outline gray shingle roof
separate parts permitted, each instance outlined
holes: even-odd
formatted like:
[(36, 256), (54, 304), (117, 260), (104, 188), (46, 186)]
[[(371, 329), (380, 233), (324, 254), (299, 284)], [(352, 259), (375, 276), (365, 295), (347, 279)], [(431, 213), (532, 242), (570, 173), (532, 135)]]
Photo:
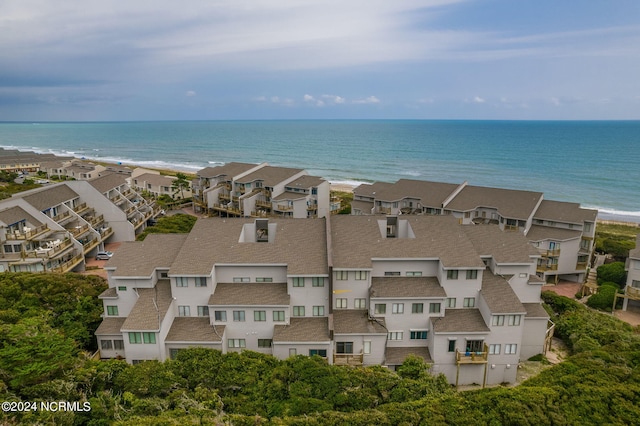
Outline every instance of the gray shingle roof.
[(504, 314), (525, 313), (526, 310), (518, 297), (513, 290), (509, 283), (503, 277), (492, 274), (488, 269), (483, 272), (481, 294), (488, 306), (491, 314)]
[(562, 241), (580, 238), (582, 234), (582, 231), (563, 228), (551, 227), (536, 225), (532, 225), (527, 234), (528, 241), (540, 241), (548, 239), (558, 240)]
[(306, 189), (314, 187), (318, 187), (318, 186), (326, 181), (324, 178), (315, 176), (306, 175), (302, 176), (285, 185), (288, 187)]
[(432, 319), (433, 329), (433, 333), (489, 333), (490, 331), (478, 309), (473, 309), (466, 308), (462, 309), (445, 309), (445, 316)]
[(197, 176), (204, 178), (212, 178), (220, 176), (227, 176), (230, 178), (234, 177), (239, 174), (243, 173), (253, 168), (258, 166), (258, 164), (240, 163), (235, 162), (231, 162), (220, 166), (212, 167), (207, 167), (198, 171)]
[(526, 191), (468, 185), (461, 190), (446, 207), (446, 209), (456, 211), (470, 211), (480, 207), (495, 208), (504, 217), (525, 220), (529, 218), (542, 198), (543, 194), (539, 192)]
[(355, 200), (351, 202), (351, 206), (352, 210), (359, 210), (364, 214), (371, 214), (371, 212), (374, 206), (374, 202), (369, 202), (363, 201)]
[(355, 196), (360, 196), (372, 198), (376, 198), (377, 194), (383, 191), (388, 190), (392, 188), (394, 184), (385, 182), (375, 182), (371, 184), (362, 184), (357, 187), (353, 191)]
[(370, 290), (370, 298), (442, 298), (446, 297), (446, 293), (436, 277), (372, 277), (372, 284)]
[(35, 208), (41, 211), (79, 197), (77, 193), (63, 183), (60, 184), (48, 186), (42, 190), (26, 195), (22, 198)]
[(259, 180), (263, 182), (263, 187), (272, 187), (286, 180), (303, 171), (303, 169), (288, 168), (269, 166), (265, 166), (237, 180), (238, 183), (248, 183)]
[(98, 297), (100, 299), (111, 299), (116, 298), (118, 297), (116, 288), (114, 287), (110, 287), (101, 293)]
[(298, 192), (284, 191), (284, 192), (275, 197), (271, 199), (275, 201), (288, 200), (295, 200), (304, 198), (308, 196), (309, 194), (302, 193)]
[(549, 319), (550, 317), (549, 315), (540, 303), (522, 303), (526, 310), (526, 318), (542, 318)]
[(258, 306), (289, 306), (290, 297), (287, 293), (287, 283), (218, 283), (214, 292), (210, 297), (209, 301), (209, 305), (225, 306), (249, 306), (253, 305)]
[(126, 320), (122, 326), (122, 330), (143, 331), (158, 331), (160, 328), (160, 323), (164, 318), (173, 300), (172, 298), (170, 284), (169, 280), (159, 280), (154, 288), (149, 288), (137, 289), (139, 297)]
[(375, 320), (370, 318), (367, 310), (334, 310), (333, 315), (334, 334), (386, 334), (387, 330), (385, 324), (384, 318), (376, 318)]
[(260, 243), (239, 242), (244, 225), (254, 223), (255, 219), (243, 218), (204, 218), (198, 220), (189, 235), (170, 270), (171, 275), (209, 275), (215, 264), (287, 264), (287, 274), (327, 275), (327, 265), (325, 219), (269, 219), (269, 223), (278, 224), (273, 243)]
[(107, 173), (99, 177), (89, 180), (89, 183), (101, 193), (105, 193), (126, 183), (126, 177), (124, 174), (112, 173)]
[(426, 347), (387, 347), (385, 350), (385, 365), (401, 365), (404, 361), (409, 355), (415, 355), (421, 358), (428, 363), (432, 363), (433, 361), (430, 355), (429, 349)]
[(167, 342), (221, 342), (225, 327), (224, 325), (211, 326), (209, 318), (203, 317), (175, 317), (165, 340)]
[(144, 182), (145, 182), (154, 186), (167, 186), (171, 187), (173, 183), (177, 178), (176, 177), (157, 174), (151, 173), (144, 173), (132, 179), (137, 181), (139, 187)]
[(40, 226), (42, 223), (37, 219), (31, 215), (22, 208), (18, 206), (14, 206), (0, 211), (0, 221), (8, 226), (25, 219), (25, 221), (33, 226)]
[(332, 241), (334, 268), (372, 268), (372, 258), (412, 258), (423, 259), (427, 258), (440, 259), (445, 267), (452, 268), (461, 267), (476, 268), (484, 268), (484, 264), (468, 238), (455, 218), (448, 216), (401, 216), (399, 220), (407, 220), (415, 234), (415, 238), (382, 238), (378, 220), (386, 220), (385, 216), (361, 216), (337, 215), (331, 217)]
[(273, 338), (273, 343), (292, 342), (325, 342), (329, 343), (330, 339), (328, 323), (328, 318), (324, 317), (313, 318), (313, 317), (307, 318), (290, 318), (290, 325), (275, 325), (274, 329)]
[[(109, 269), (115, 269), (114, 277), (150, 277), (154, 272), (156, 268), (169, 268), (175, 259), (187, 238), (188, 234), (149, 234), (144, 241), (123, 242), (119, 249), (116, 251), (106, 266)], [(205, 275), (210, 275), (210, 271)]]
[(424, 181), (405, 179), (400, 179), (394, 185), (384, 187), (375, 195), (376, 200), (387, 201), (396, 201), (405, 198), (419, 199), (422, 205), (436, 208), (440, 208), (447, 197), (453, 193), (458, 188), (458, 184)]
[(499, 263), (529, 263), (533, 262), (530, 256), (538, 255), (538, 251), (528, 243), (528, 239), (518, 232), (502, 232), (497, 225), (466, 225), (462, 227), (467, 236), (480, 256), (491, 256)]
[(561, 222), (581, 224), (585, 221), (595, 222), (597, 217), (598, 211), (593, 209), (585, 209), (580, 207), (580, 204), (575, 203), (547, 200), (543, 200), (539, 207), (534, 214), (535, 219), (547, 220)]
[(116, 318), (104, 318), (102, 322), (94, 334), (97, 336), (104, 335), (117, 335), (121, 334), (121, 330), (122, 326), (126, 319), (127, 318), (121, 317)]

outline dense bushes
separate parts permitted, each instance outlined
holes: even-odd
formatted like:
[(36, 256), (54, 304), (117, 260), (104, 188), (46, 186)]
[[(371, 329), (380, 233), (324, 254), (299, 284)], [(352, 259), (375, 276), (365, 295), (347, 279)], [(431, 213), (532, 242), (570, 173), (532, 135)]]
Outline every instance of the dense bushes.
[(184, 214), (175, 214), (175, 215), (159, 218), (154, 226), (147, 227), (136, 239), (140, 241), (144, 240), (148, 234), (157, 233), (165, 234), (170, 233), (189, 233), (197, 220), (195, 216)]
[(597, 268), (597, 279), (598, 285), (602, 285), (602, 283), (607, 282), (612, 282), (617, 284), (619, 288), (623, 288), (626, 283), (626, 277), (625, 264), (622, 262), (616, 262), (612, 263), (606, 264)]

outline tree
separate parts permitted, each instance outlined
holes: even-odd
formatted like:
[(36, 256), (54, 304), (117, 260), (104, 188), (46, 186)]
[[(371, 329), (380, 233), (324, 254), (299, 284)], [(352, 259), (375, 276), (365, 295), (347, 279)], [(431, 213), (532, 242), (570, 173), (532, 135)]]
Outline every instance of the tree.
[(621, 288), (625, 286), (626, 282), (626, 275), (625, 266), (623, 262), (613, 262), (615, 263), (606, 264), (601, 266), (597, 268), (597, 280), (599, 285), (605, 282), (613, 282), (617, 284)]
[(184, 200), (184, 190), (190, 189), (190, 182), (187, 177), (184, 173), (179, 173), (179, 172), (175, 174), (176, 179), (172, 182), (172, 187), (174, 195), (180, 192), (180, 198)]

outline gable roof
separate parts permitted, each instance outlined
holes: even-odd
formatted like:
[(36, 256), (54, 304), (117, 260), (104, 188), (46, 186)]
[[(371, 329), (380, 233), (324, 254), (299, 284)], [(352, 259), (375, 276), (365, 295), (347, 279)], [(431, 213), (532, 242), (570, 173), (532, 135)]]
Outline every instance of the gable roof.
[(528, 243), (528, 239), (518, 232), (511, 232), (501, 231), (497, 225), (464, 225), (462, 228), (480, 256), (491, 256), (498, 263), (530, 263), (534, 260), (530, 257), (539, 255), (538, 251)]
[(482, 287), (480, 293), (484, 299), (492, 314), (503, 314), (526, 313), (526, 309), (505, 278), (493, 274), (488, 269), (483, 271), (482, 282)]
[(396, 201), (405, 198), (419, 199), (422, 205), (436, 208), (440, 208), (448, 196), (450, 196), (459, 186), (458, 184), (424, 181), (405, 179), (400, 179), (395, 184), (381, 188), (376, 195), (376, 200), (387, 201)]
[(305, 317), (301, 318), (291, 318), (289, 325), (274, 325), (273, 340), (274, 343), (295, 342), (325, 342), (330, 343), (330, 337), (327, 317)]
[(287, 283), (218, 283), (213, 294), (209, 297), (209, 305), (224, 306), (289, 306), (290, 297), (287, 292)]
[(220, 343), (225, 330), (225, 325), (218, 325), (214, 326), (210, 324), (210, 319), (207, 317), (175, 317), (170, 329), (165, 339), (165, 342), (201, 342)]
[(173, 300), (169, 280), (159, 280), (154, 288), (147, 288), (137, 289), (138, 298), (131, 311), (121, 328), (126, 331), (159, 331), (161, 323), (165, 316)]
[(384, 318), (370, 318), (367, 310), (353, 310), (334, 310), (333, 315), (334, 334), (386, 334), (387, 330), (385, 324)]
[(40, 226), (42, 223), (19, 206), (15, 206), (0, 211), (0, 221), (8, 226), (21, 221), (24, 220), (34, 226)]
[(105, 193), (126, 183), (126, 177), (124, 174), (112, 173), (106, 173), (99, 177), (89, 180), (88, 182), (101, 193)]
[(575, 203), (547, 200), (543, 200), (539, 207), (534, 214), (535, 219), (561, 222), (581, 224), (585, 221), (595, 222), (597, 217), (598, 211), (593, 209), (589, 209), (581, 208), (580, 204)]
[(503, 217), (527, 220), (532, 214), (542, 199), (543, 195), (541, 192), (537, 192), (486, 187), (467, 185), (444, 207), (448, 210), (459, 211), (470, 211), (480, 207), (495, 208)]
[(479, 310), (480, 309), (463, 308), (465, 309), (446, 309), (444, 317), (432, 318), (433, 329), (434, 333), (489, 333), (490, 331), (485, 322)]
[(79, 195), (69, 187), (63, 183), (60, 184), (48, 186), (39, 191), (21, 197), (35, 208), (41, 211), (79, 197)]
[(582, 236), (582, 231), (556, 227), (552, 227), (536, 225), (532, 225), (527, 233), (528, 240), (533, 241), (540, 241), (550, 239), (564, 241), (579, 238)]
[(123, 242), (120, 247), (106, 265), (106, 269), (114, 269), (113, 277), (150, 277), (154, 272), (156, 268), (170, 268), (170, 267), (188, 236), (188, 234), (148, 234), (144, 241), (135, 241)]
[(253, 168), (258, 166), (258, 164), (254, 164), (233, 162), (230, 162), (223, 165), (214, 167), (207, 167), (198, 171), (197, 174), (198, 177), (207, 178), (212, 178), (222, 176), (227, 176), (231, 178), (235, 177), (235, 176), (248, 171)]
[(325, 224), (325, 219), (269, 219), (269, 223), (277, 226), (273, 242), (239, 242), (245, 224), (254, 224), (255, 218), (202, 218), (197, 221), (171, 267), (170, 275), (209, 275), (215, 264), (268, 264), (287, 265), (287, 274), (300, 275), (328, 275)]
[(289, 168), (269, 166), (266, 166), (252, 172), (245, 176), (236, 180), (239, 183), (249, 183), (258, 180), (262, 181), (264, 187), (272, 187), (297, 174), (304, 171), (303, 169)]

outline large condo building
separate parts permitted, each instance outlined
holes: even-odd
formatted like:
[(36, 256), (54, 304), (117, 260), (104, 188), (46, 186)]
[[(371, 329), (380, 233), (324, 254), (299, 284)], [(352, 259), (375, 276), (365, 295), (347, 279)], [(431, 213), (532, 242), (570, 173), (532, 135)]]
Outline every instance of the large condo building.
[(251, 350), (284, 358), (294, 355), (318, 355), (337, 365), (384, 365), (394, 369), (411, 353), (431, 362), (433, 373), (443, 373), (454, 384), (515, 382), (518, 362), (544, 351), (549, 317), (541, 306), (540, 293), (543, 281), (534, 274), (541, 255), (521, 233), (507, 233), (492, 225), (464, 225), (450, 216), (328, 216), (318, 219), (256, 218), (200, 218), (189, 235), (149, 235), (145, 241), (124, 243), (107, 264), (109, 289), (100, 296), (104, 303), (104, 320), (96, 332), (102, 358), (121, 357), (132, 363), (150, 359), (166, 360), (185, 347), (204, 346), (225, 352)]
[(585, 209), (576, 203), (545, 200), (542, 193), (538, 192), (476, 186), (465, 183), (455, 184), (402, 179), (393, 184), (380, 182), (361, 185), (354, 190), (354, 201), (352, 205), (352, 215), (388, 214), (397, 215), (449, 215), (454, 217), (462, 224), (495, 224), (501, 231), (522, 233), (541, 255), (536, 266), (536, 274), (546, 282), (556, 283), (561, 279), (584, 282), (594, 246), (597, 210)]
[(194, 208), (199, 211), (226, 217), (266, 217), (271, 216), (301, 218), (325, 217), (330, 211), (330, 193), (329, 182), (320, 177), (311, 176), (304, 170), (300, 169), (269, 166), (267, 163), (258, 164), (236, 163), (232, 162), (221, 166), (205, 168), (199, 171), (193, 183)]

